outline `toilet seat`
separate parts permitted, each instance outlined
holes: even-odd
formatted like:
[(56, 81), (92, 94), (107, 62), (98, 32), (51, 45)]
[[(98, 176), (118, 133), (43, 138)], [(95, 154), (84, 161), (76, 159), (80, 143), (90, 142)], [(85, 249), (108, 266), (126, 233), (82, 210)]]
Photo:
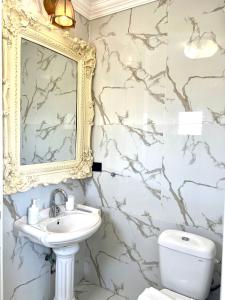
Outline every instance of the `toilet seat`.
[(195, 300), (192, 298), (190, 298), (174, 292), (170, 290), (166, 289), (162, 289), (161, 292), (166, 295), (170, 297), (171, 299), (172, 300)]

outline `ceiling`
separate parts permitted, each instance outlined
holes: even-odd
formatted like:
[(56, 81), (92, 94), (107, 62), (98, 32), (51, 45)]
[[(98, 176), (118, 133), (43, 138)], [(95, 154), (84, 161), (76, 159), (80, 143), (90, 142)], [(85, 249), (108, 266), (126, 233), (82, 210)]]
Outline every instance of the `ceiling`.
[(134, 7), (152, 2), (157, 1), (155, 0), (72, 0), (75, 10), (81, 14), (88, 19), (91, 20), (114, 13), (128, 9)]

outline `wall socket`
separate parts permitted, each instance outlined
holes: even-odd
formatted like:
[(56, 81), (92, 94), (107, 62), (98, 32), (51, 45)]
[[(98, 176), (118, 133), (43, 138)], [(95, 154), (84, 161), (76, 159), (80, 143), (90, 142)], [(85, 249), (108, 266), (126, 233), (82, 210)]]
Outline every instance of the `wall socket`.
[(92, 167), (92, 171), (95, 172), (102, 172), (102, 163), (96, 162), (94, 162)]

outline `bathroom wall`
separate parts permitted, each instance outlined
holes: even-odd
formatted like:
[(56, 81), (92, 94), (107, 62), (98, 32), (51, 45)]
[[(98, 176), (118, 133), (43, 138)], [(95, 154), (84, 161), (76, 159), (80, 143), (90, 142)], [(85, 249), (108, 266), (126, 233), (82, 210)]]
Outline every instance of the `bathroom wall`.
[[(169, 2), (162, 0), (89, 22), (77, 13), (77, 29), (69, 31), (74, 35), (93, 41), (97, 48), (97, 66), (94, 80), (93, 93), (96, 106), (96, 114), (93, 135), (93, 147), (95, 161), (103, 162), (103, 172), (94, 174), (93, 179), (87, 180), (85, 185), (79, 181), (70, 181), (66, 184), (35, 188), (25, 193), (19, 193), (4, 198), (4, 300), (29, 300), (32, 294), (32, 300), (52, 300), (54, 292), (54, 280), (50, 273), (50, 265), (44, 259), (48, 249), (31, 243), (27, 240), (16, 238), (13, 232), (13, 221), (25, 214), (32, 198), (40, 198), (40, 207), (49, 207), (50, 192), (57, 187), (65, 188), (68, 193), (75, 194), (77, 201), (85, 201), (90, 205), (102, 208), (104, 221), (100, 230), (82, 247), (78, 261), (77, 281), (83, 278), (111, 290), (126, 299), (134, 300), (145, 287), (151, 286), (160, 287), (158, 262), (157, 239), (160, 232), (168, 228), (180, 229), (198, 233), (215, 240), (218, 250), (218, 259), (221, 255), (223, 202), (225, 189), (225, 160), (224, 156), (225, 138), (225, 83), (224, 79), (225, 61), (225, 19), (222, 11), (224, 0), (198, 0), (198, 6), (194, 0), (174, 0)], [(188, 58), (183, 54), (186, 41), (210, 39), (219, 47), (217, 53), (211, 57), (194, 60)], [(23, 7), (47, 19), (40, 0), (22, 0)], [(199, 113), (192, 115), (180, 115), (179, 112), (203, 112), (203, 123)], [(214, 292), (210, 299), (220, 299)]]
[[(24, 193), (19, 193), (4, 197), (4, 284), (4, 300), (52, 300), (54, 295), (54, 277), (50, 273), (50, 263), (45, 261), (45, 255), (49, 253), (49, 249), (32, 243), (25, 239), (16, 237), (13, 231), (13, 224), (15, 220), (27, 213), (27, 209), (30, 204), (32, 198), (38, 198), (40, 207), (44, 208), (49, 206), (50, 196), (51, 192), (56, 188), (61, 187), (71, 194), (75, 195), (76, 202), (84, 202), (83, 185), (81, 181), (70, 180), (65, 184), (55, 185), (51, 185), (47, 187), (38, 187)], [(77, 13), (76, 15), (77, 21), (76, 31), (70, 30), (72, 36), (77, 36), (88, 41), (88, 24), (87, 20)], [(34, 1), (23, 0), (21, 3), (25, 10), (29, 10), (36, 14), (39, 18), (48, 19), (42, 6), (42, 0)], [(78, 265), (76, 281), (79, 281), (83, 275), (83, 270), (82, 257), (78, 256), (77, 261)]]
[[(177, 0), (169, 1), (163, 0), (90, 21), (90, 39), (97, 47), (97, 67), (95, 75), (93, 91), (96, 107), (95, 123), (92, 141), (95, 161), (103, 163), (103, 172), (94, 174), (93, 179), (88, 180), (86, 186), (86, 201), (91, 205), (102, 208), (104, 221), (100, 230), (87, 242), (87, 256), (84, 266), (86, 279), (111, 290), (129, 300), (135, 300), (144, 288), (150, 286), (160, 287), (157, 239), (161, 231), (168, 228), (185, 230), (208, 237), (216, 242), (219, 259), (221, 255), (223, 202), (225, 197), (225, 76), (225, 19), (223, 11), (224, 0)], [(210, 299), (219, 299), (218, 294), (213, 293)], [(200, 53), (193, 47), (193, 43), (202, 49)], [(185, 55), (194, 56), (199, 59), (190, 59)], [(215, 284), (219, 280), (216, 271)], [(218, 51), (212, 56), (215, 47)]]

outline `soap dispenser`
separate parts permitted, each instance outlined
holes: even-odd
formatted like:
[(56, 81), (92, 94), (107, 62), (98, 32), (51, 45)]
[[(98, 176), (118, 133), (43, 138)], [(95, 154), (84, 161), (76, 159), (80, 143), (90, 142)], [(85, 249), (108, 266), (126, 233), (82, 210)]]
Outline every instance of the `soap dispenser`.
[(28, 211), (28, 224), (33, 225), (38, 223), (39, 219), (39, 208), (37, 204), (37, 200), (35, 199), (33, 199), (32, 204), (29, 208)]
[(66, 203), (66, 211), (70, 211), (74, 210), (75, 202), (74, 196), (73, 195), (69, 195), (67, 200)]

